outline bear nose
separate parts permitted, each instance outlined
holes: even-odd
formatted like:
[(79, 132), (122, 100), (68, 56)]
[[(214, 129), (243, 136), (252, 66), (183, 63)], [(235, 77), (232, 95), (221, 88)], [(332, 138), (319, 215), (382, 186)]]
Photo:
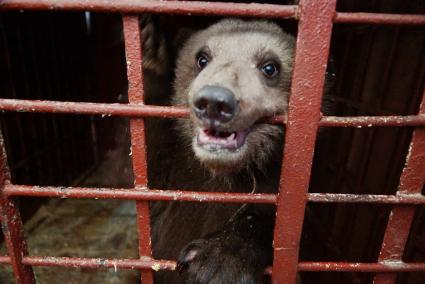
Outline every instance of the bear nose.
[(234, 95), (232, 91), (226, 88), (218, 86), (205, 86), (197, 94), (194, 99), (194, 110), (197, 117), (201, 119), (207, 119), (216, 120), (223, 123), (231, 120), (235, 114), (237, 106), (237, 102)]

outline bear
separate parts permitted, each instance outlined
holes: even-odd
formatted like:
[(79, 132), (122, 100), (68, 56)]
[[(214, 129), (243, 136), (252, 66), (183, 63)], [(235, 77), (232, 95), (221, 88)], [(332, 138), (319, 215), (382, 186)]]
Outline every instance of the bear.
[[(287, 113), (295, 48), (295, 38), (276, 24), (265, 20), (245, 20), (232, 18), (222, 20), (189, 36), (176, 55), (174, 71), (173, 89), (170, 101), (171, 105), (189, 107), (190, 118), (177, 121), (146, 118), (147, 128), (148, 170), (149, 188), (196, 190), (210, 192), (277, 193), (281, 166), (284, 130), (284, 126), (267, 123), (265, 119), (278, 114), (283, 115)], [(161, 271), (155, 273), (155, 283), (266, 283), (264, 269), (272, 263), (272, 247), (275, 212), (274, 205), (198, 203), (194, 202), (158, 202), (150, 202), (151, 216), (153, 257), (157, 259), (177, 259), (178, 272)], [(156, 66), (173, 61), (157, 56), (160, 60), (147, 60), (148, 64), (144, 65), (145, 73), (153, 80), (152, 71), (168, 69)], [(147, 103), (164, 103), (164, 98), (158, 98), (146, 84)], [(153, 43), (153, 36), (144, 34), (154, 30), (149, 24), (141, 31), (143, 36)], [(145, 54), (155, 57), (154, 50), (144, 43)]]

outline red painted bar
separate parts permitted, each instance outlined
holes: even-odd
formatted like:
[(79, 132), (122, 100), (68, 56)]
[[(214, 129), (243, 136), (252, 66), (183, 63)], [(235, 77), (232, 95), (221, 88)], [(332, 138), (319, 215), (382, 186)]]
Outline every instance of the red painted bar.
[(23, 196), (44, 197), (67, 198), (88, 198), (115, 199), (149, 201), (155, 200), (166, 201), (208, 202), (229, 203), (253, 203), (276, 204), (276, 194), (254, 194), (248, 193), (202, 192), (179, 190), (161, 190), (149, 189), (137, 186), (133, 189), (105, 188), (92, 188), (70, 187), (47, 187), (16, 185), (7, 185), (3, 193), (9, 196)]
[[(80, 11), (112, 12), (129, 13), (153, 13), (170, 14), (193, 15), (210, 15), (233, 16), (247, 16), (269, 18), (298, 18), (297, 5), (283, 5), (263, 4), (249, 3), (251, 4), (237, 3), (230, 3), (191, 1), (158, 1), (146, 0), (144, 1), (132, 0), (110, 1), (106, 0), (92, 0), (88, 1), (80, 0), (63, 0), (59, 1), (39, 0), (3, 0), (0, 5), (0, 10), (57, 10)], [(405, 14), (361, 13), (339, 12), (335, 14), (333, 21), (337, 23), (365, 23), (376, 24), (421, 25), (425, 24), (425, 15)]]
[(10, 259), (15, 277), (16, 282), (19, 284), (30, 284), (35, 283), (34, 275), (31, 267), (22, 264), (22, 257), (28, 254), (27, 249), (27, 245), (25, 240), (23, 226), (18, 207), (17, 206), (13, 199), (4, 194), (5, 186), (10, 182), (10, 175), (7, 163), (7, 159), (2, 135), (0, 133), (0, 221), (8, 254), (8, 258)]
[[(142, 59), (142, 50), (140, 33), (139, 16), (123, 16), (123, 23), (125, 47), (125, 52), (127, 64), (128, 90), (128, 99), (130, 103), (135, 104), (144, 105)], [(146, 160), (145, 133), (145, 124), (143, 119), (132, 119), (130, 122), (131, 144), (131, 153), (133, 165), (134, 179), (134, 186), (147, 188), (148, 182), (147, 164)], [(139, 239), (139, 256), (151, 256), (152, 252), (151, 247), (151, 230), (150, 225), (149, 202), (136, 201), (137, 219), (137, 224)], [(153, 284), (153, 275), (152, 271), (142, 271), (141, 274), (142, 283)]]
[(10, 264), (11, 262), (11, 258), (8, 256), (0, 256), (0, 264)]
[(272, 278), (272, 282), (289, 284), (296, 283), (299, 246), (307, 198), (313, 154), (318, 126), (321, 115), (320, 110), (332, 29), (332, 20), (335, 13), (336, 0), (300, 0), (300, 16), (291, 91), (285, 141), (284, 154), (277, 207), (277, 213), (274, 236), (274, 258)]
[[(144, 100), (143, 78), (142, 65), (142, 53), (139, 20), (138, 16), (123, 16), (123, 24), (127, 69), (129, 102), (135, 104), (144, 105)], [(145, 128), (143, 119), (132, 119), (130, 122), (131, 144), (131, 149), (134, 177), (135, 177), (134, 184), (141, 187), (147, 188), (147, 168), (145, 142)], [(137, 223), (139, 239), (139, 256), (151, 256), (151, 250), (150, 221), (149, 204), (146, 202), (136, 202), (137, 216)], [(141, 271), (141, 281), (148, 284), (153, 283), (153, 275), (152, 271)]]
[[(154, 270), (174, 270), (176, 265), (175, 261), (169, 260), (157, 260), (146, 257), (139, 259), (116, 259), (94, 258), (51, 257), (37, 256), (28, 256), (23, 258), (24, 265), (51, 267), (73, 267), (97, 269), (102, 268), (127, 269)], [(378, 263), (355, 263), (333, 262), (301, 262), (297, 265), (299, 271), (319, 272), (323, 271), (332, 272), (408, 272), (423, 271), (425, 268), (425, 263), (415, 263), (391, 262), (382, 264)], [(10, 264), (10, 258), (3, 256), (0, 259), (5, 264)], [(264, 274), (270, 274), (271, 269), (267, 268)]]
[(406, 272), (425, 271), (425, 263), (411, 263), (397, 262), (375, 263), (355, 263), (333, 262), (301, 262), (298, 266), (299, 271), (306, 271), (317, 272), (321, 271), (332, 272), (394, 272)]
[(425, 25), (425, 15), (405, 14), (395, 14), (373, 13), (367, 13), (363, 12), (353, 13), (339, 12), (335, 14), (334, 21), (336, 23), (363, 23), (385, 25), (389, 24), (394, 25)]
[(60, 257), (29, 256), (24, 258), (23, 262), (28, 265), (39, 266), (52, 266), (73, 267), (96, 268), (132, 269), (138, 269), (145, 272), (155, 270), (175, 270), (175, 261), (163, 260), (155, 260), (149, 257), (141, 256), (140, 259), (116, 259), (94, 258), (82, 258)]
[(421, 114), (422, 115), (396, 116), (369, 116), (347, 117), (325, 116), (319, 121), (319, 126), (324, 127), (364, 127), (387, 126), (425, 126), (425, 115)]
[[(187, 118), (189, 115), (189, 109), (182, 107), (131, 104), (109, 104), (99, 103), (77, 102), (42, 101), (9, 99), (0, 99), (0, 110), (4, 111), (27, 112), (52, 113), (96, 115), (109, 116), (144, 117), (175, 118)], [(365, 116), (347, 117), (323, 116), (319, 122), (319, 127), (363, 127), (386, 126), (425, 126), (425, 115), (419, 114), (420, 115), (396, 116)], [(286, 124), (287, 119), (283, 114), (275, 117), (265, 119), (264, 121), (275, 124)]]
[[(181, 190), (164, 190), (152, 189), (148, 190), (143, 187), (136, 187), (133, 189), (111, 188), (92, 188), (70, 187), (46, 187), (22, 185), (14, 185), (10, 184), (5, 186), (4, 190), (4, 194), (8, 196), (28, 196), (39, 197), (72, 198), (117, 199), (130, 200), (151, 201), (155, 200), (166, 201), (199, 202), (232, 203), (247, 203), (276, 204), (276, 194), (263, 194), (216, 192), (202, 192)], [(414, 205), (425, 205), (425, 196), (417, 194), (379, 195), (357, 194), (308, 193), (307, 198), (308, 202), (327, 203), (360, 203)]]
[(362, 203), (385, 204), (414, 205), (425, 205), (425, 196), (418, 194), (381, 195), (361, 194), (343, 194), (321, 193), (309, 193), (307, 198), (309, 202), (324, 203)]
[[(140, 29), (138, 16), (123, 16), (123, 27), (124, 33), (128, 83), (128, 95), (130, 103), (144, 105), (144, 100), (143, 78), (142, 65), (142, 53)], [(136, 186), (147, 188), (148, 181), (145, 139), (145, 127), (143, 119), (132, 119), (130, 122), (131, 144), (131, 152), (134, 176), (135, 177), (134, 184)], [(138, 201), (136, 202), (138, 234), (139, 238), (139, 256), (151, 256), (151, 236), (149, 202)], [(141, 271), (141, 279), (142, 283), (149, 284), (153, 284), (153, 275), (152, 271)]]
[(210, 15), (255, 17), (270, 18), (296, 18), (297, 6), (293, 5), (282, 5), (262, 4), (252, 3), (248, 4), (238, 3), (230, 3), (191, 1), (178, 1), (126, 0), (115, 1), (105, 0), (63, 0), (59, 1), (43, 0), (3, 0), (0, 5), (0, 10), (60, 10), (108, 12), (131, 13), (154, 13), (169, 14), (192, 15)]
[(101, 115), (105, 117), (110, 116), (143, 117), (177, 118), (188, 117), (189, 112), (187, 108), (167, 106), (158, 106), (134, 104), (120, 104), (116, 103), (112, 104), (99, 103), (77, 102), (42, 101), (9, 99), (0, 99), (0, 110), (5, 111), (28, 112), (53, 113), (72, 114)]
[[(414, 206), (397, 206), (391, 211), (378, 260), (381, 263), (386, 263), (389, 261), (400, 260), (402, 259), (405, 247), (410, 231), (416, 209)], [(406, 163), (401, 176), (397, 195), (406, 194), (421, 194), (425, 181), (425, 128), (417, 128), (414, 132), (406, 159)], [(396, 282), (397, 274), (377, 274), (374, 279), (374, 284), (392, 284)], [(425, 114), (425, 89), (424, 91), (419, 114)]]

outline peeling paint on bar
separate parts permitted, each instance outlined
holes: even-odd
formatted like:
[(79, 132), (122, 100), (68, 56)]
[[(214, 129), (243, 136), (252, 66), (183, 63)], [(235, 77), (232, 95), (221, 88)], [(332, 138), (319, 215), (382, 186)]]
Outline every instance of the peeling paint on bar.
[(363, 23), (385, 25), (425, 25), (425, 15), (415, 14), (394, 14), (372, 13), (367, 13), (363, 12), (353, 13), (337, 12), (334, 18), (334, 23)]
[[(393, 208), (390, 213), (380, 252), (378, 262), (382, 264), (402, 260), (407, 241), (416, 210), (415, 206), (398, 206)], [(418, 128), (414, 131), (406, 159), (405, 166), (401, 175), (398, 190), (396, 196), (411, 195), (421, 195), (425, 179), (425, 128)], [(393, 273), (383, 273), (375, 275), (373, 284), (389, 284), (396, 283), (397, 275)], [(424, 89), (419, 114), (425, 116), (425, 91)]]
[[(142, 63), (143, 57), (141, 45), (142, 41), (140, 28), (139, 17), (134, 15), (125, 15), (122, 17), (125, 48), (125, 54), (127, 62), (128, 96), (129, 102), (135, 104), (144, 105), (144, 97), (143, 72)], [(131, 150), (131, 155), (134, 178), (134, 186), (140, 186), (146, 188), (148, 183), (146, 143), (144, 119), (130, 119)], [(139, 256), (151, 256), (152, 252), (151, 245), (150, 211), (148, 202), (136, 201), (137, 223)], [(153, 284), (153, 275), (152, 271), (141, 271), (141, 282), (147, 284)]]
[[(8, 184), (4, 189), (4, 193), (9, 196), (57, 197), (62, 198), (89, 198), (112, 199), (135, 200), (147, 200), (202, 202), (231, 203), (251, 203), (276, 204), (276, 195), (263, 193), (238, 193), (216, 192), (207, 192), (189, 191), (181, 189), (169, 190), (151, 189), (141, 186), (137, 186), (133, 189), (113, 188), (93, 188), (71, 187), (46, 187)], [(418, 194), (378, 195), (352, 194), (314, 193), (309, 193), (307, 199), (310, 202), (325, 203), (360, 203), (422, 205), (425, 204), (425, 196)]]
[(88, 1), (82, 0), (63, 0), (59, 1), (39, 0), (25, 0), (21, 1), (9, 0), (4, 0), (0, 2), (0, 10), (60, 10), (108, 12), (129, 13), (155, 13), (168, 14), (191, 15), (210, 15), (233, 16), (246, 16), (268, 18), (295, 18), (297, 15), (297, 5), (281, 5), (252, 3), (248, 4), (240, 3), (230, 3), (190, 1), (181, 1), (123, 0), (118, 1), (102, 0), (92, 0)]
[[(295, 73), (288, 130), (289, 142), (285, 149), (285, 160), (303, 163), (303, 168), (297, 171), (285, 169), (282, 174), (279, 202), (279, 211), (275, 236), (275, 274), (270, 267), (266, 269), (266, 274), (271, 274), (274, 281), (281, 283), (294, 283), (297, 271), (364, 272), (382, 272), (375, 277), (374, 283), (395, 283), (397, 272), (425, 271), (425, 263), (403, 263), (401, 259), (416, 205), (425, 205), (425, 197), (420, 194), (424, 178), (425, 168), (423, 164), (425, 144), (424, 129), (418, 127), (411, 144), (397, 195), (363, 195), (351, 194), (307, 193), (308, 182), (313, 144), (308, 140), (307, 151), (300, 153), (302, 159), (292, 156), (294, 147), (290, 150), (297, 135), (308, 135), (311, 139), (315, 135), (312, 131), (297, 129), (297, 123), (306, 121), (317, 127), (340, 127), (425, 126), (425, 111), (424, 100), (419, 115), (399, 116), (321, 117), (318, 113), (320, 106), (319, 99), (324, 70), (321, 64), (313, 65), (298, 59), (295, 65)], [(7, 215), (3, 214), (3, 224), (10, 255), (0, 256), (0, 264), (12, 264), (18, 283), (34, 283), (31, 266), (59, 266), (97, 268), (141, 269), (144, 283), (152, 283), (152, 270), (175, 270), (175, 260), (155, 260), (150, 257), (149, 216), (146, 201), (154, 200), (203, 202), (252, 203), (277, 204), (276, 194), (225, 193), (198, 192), (179, 190), (151, 190), (147, 188), (143, 121), (132, 119), (132, 157), (136, 167), (135, 174), (137, 181), (134, 189), (58, 187), (20, 186), (3, 182), (0, 196), (5, 198), (0, 205)], [(21, 221), (11, 196), (28, 196), (74, 198), (105, 198), (138, 200), (138, 207), (140, 243), (140, 259), (117, 259), (27, 256)], [(187, 1), (117, 0), (64, 0), (60, 1), (40, 0), (2, 0), (0, 4), (0, 10), (47, 10), (88, 11), (127, 13), (154, 13), (165, 14), (241, 16), (271, 18), (298, 18), (303, 14), (300, 24), (297, 54), (307, 54), (307, 60), (326, 64), (328, 38), (331, 32), (329, 28), (330, 23), (364, 23), (386, 25), (425, 25), (425, 15), (406, 14), (352, 13), (334, 12), (335, 0), (302, 0), (300, 7), (293, 5), (252, 4)], [(378, 263), (318, 262), (297, 262), (298, 243), (304, 210), (306, 202), (394, 204), (395, 208), (391, 212)], [(188, 117), (189, 111), (184, 108), (144, 105), (141, 63), (141, 53), (138, 20), (136, 16), (125, 16), (124, 23), (129, 83), (130, 104), (110, 104), (0, 99), (0, 111), (63, 113), (109, 116), (180, 118)], [(311, 94), (309, 111), (302, 112), (303, 105), (297, 104), (297, 94)], [(284, 115), (263, 120), (269, 123), (286, 124), (288, 118)], [(303, 83), (307, 79), (315, 88)], [(3, 181), (8, 173), (3, 169)], [(3, 152), (2, 166), (6, 165)], [(302, 180), (298, 182), (296, 175), (301, 176)], [(315, 113), (311, 118), (312, 107)]]
[[(93, 258), (52, 257), (34, 256), (28, 256), (23, 258), (24, 265), (41, 266), (82, 267), (87, 268), (102, 268), (137, 269), (146, 270), (150, 269), (155, 271), (164, 270), (175, 270), (176, 262), (172, 260), (157, 260), (147, 257), (142, 257), (139, 259), (115, 259)], [(317, 272), (321, 271), (338, 272), (408, 272), (423, 271), (425, 268), (425, 263), (407, 263), (399, 261), (394, 262), (376, 263), (356, 263), (334, 262), (300, 262), (298, 266), (298, 271), (308, 271)], [(6, 257), (0, 257), (5, 260), (4, 264), (10, 264), (10, 258)], [(271, 266), (265, 269), (265, 274), (271, 274)]]
[(173, 201), (209, 202), (244, 203), (253, 203), (276, 204), (276, 194), (247, 193), (205, 192), (199, 192), (180, 190), (158, 190), (152, 189), (148, 190), (144, 187), (137, 186), (132, 189), (106, 188), (90, 188), (68, 187), (46, 187), (17, 185), (7, 185), (4, 191), (5, 195), (14, 196), (55, 197), (64, 198), (90, 198), (113, 199), (138, 200), (148, 201), (152, 200)]
[[(0, 99), (0, 111), (30, 112), (51, 113), (76, 114), (111, 116), (141, 117), (178, 118), (187, 118), (189, 115), (189, 109), (182, 107), (148, 105), (131, 103), (129, 104), (120, 104), (114, 103), (110, 104), (98, 103), (76, 102), (42, 101), (9, 99)], [(398, 116), (367, 116), (347, 117), (325, 116), (321, 117), (319, 124), (320, 127), (365, 127), (388, 126), (425, 126), (425, 114), (418, 115)], [(265, 122), (276, 124), (286, 124), (287, 120), (286, 115), (280, 115), (262, 120)]]

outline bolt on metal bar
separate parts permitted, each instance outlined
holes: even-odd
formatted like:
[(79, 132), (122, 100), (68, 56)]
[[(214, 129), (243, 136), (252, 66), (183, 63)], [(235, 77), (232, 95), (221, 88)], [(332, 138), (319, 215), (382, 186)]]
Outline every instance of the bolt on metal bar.
[[(379, 263), (386, 263), (390, 261), (401, 261), (414, 217), (416, 207), (412, 206), (396, 206), (391, 212), (389, 217), (379, 257), (378, 259)], [(398, 190), (396, 195), (409, 194), (421, 194), (425, 181), (425, 128), (417, 128), (413, 134), (408, 153), (405, 166), (401, 175)], [(392, 273), (376, 274), (374, 280), (373, 284), (391, 284), (396, 282), (397, 275)], [(425, 114), (425, 91), (424, 89), (421, 105), (419, 112), (421, 114)]]
[[(335, 13), (336, 0), (300, 0), (300, 15), (293, 74), (288, 116), (288, 120), (285, 137), (285, 145), (277, 207), (277, 212), (274, 235), (274, 258), (272, 278), (273, 283), (295, 283), (298, 270), (298, 261), (299, 245), (307, 198), (313, 154), (320, 116), (320, 110), (333, 23), (332, 20)], [(299, 149), (302, 144), (304, 149)]]
[(0, 133), (0, 220), (5, 242), (9, 257), (17, 283), (30, 284), (35, 282), (34, 275), (31, 267), (27, 266), (22, 263), (22, 258), (28, 254), (27, 249), (27, 245), (24, 236), (23, 226), (18, 207), (12, 199), (4, 194), (3, 190), (10, 180), (10, 174), (7, 165), (7, 159), (2, 135)]
[[(143, 73), (142, 68), (142, 58), (141, 33), (139, 23), (139, 16), (122, 15), (125, 44), (126, 61), (127, 65), (128, 91), (129, 102), (135, 104), (144, 105)], [(131, 143), (131, 152), (134, 176), (135, 177), (134, 184), (136, 186), (147, 188), (148, 180), (145, 140), (145, 125), (143, 119), (131, 119), (130, 123)], [(139, 256), (151, 256), (151, 235), (150, 220), (149, 203), (141, 201), (136, 201), (138, 233), (139, 237)], [(153, 274), (150, 270), (141, 272), (142, 283), (149, 284), (153, 283)]]
[(118, 1), (100, 0), (63, 0), (59, 1), (43, 0), (3, 0), (0, 5), (0, 10), (56, 10), (79, 11), (111, 12), (128, 13), (155, 13), (181, 15), (210, 15), (256, 17), (269, 18), (295, 18), (297, 13), (297, 5), (281, 5), (250, 3), (251, 4), (237, 3), (204, 2), (200, 1), (157, 1), (147, 0), (143, 1), (137, 0), (122, 0)]

